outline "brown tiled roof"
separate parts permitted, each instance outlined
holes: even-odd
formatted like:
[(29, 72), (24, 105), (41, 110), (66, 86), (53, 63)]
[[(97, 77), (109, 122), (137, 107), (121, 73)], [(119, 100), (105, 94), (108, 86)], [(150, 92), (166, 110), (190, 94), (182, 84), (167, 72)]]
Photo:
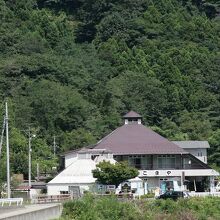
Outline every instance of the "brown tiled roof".
[(141, 118), (143, 117), (139, 114), (133, 111), (131, 111), (129, 112), (122, 117), (124, 118)]
[(106, 149), (111, 151), (115, 155), (143, 154), (187, 154), (188, 152), (179, 147), (165, 138), (161, 136), (149, 128), (148, 128), (141, 124), (127, 124), (120, 127), (115, 130), (96, 144), (95, 149)]

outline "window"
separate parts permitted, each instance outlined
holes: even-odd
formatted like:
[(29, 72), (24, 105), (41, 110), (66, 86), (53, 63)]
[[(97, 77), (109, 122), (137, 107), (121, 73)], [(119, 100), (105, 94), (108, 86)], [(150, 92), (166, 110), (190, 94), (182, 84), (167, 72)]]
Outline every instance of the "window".
[(167, 157), (166, 160), (166, 168), (175, 168), (175, 157)]
[(152, 166), (151, 157), (147, 155), (130, 155), (128, 158), (129, 165), (135, 167), (135, 168), (144, 170), (147, 169), (151, 169)]
[(165, 168), (165, 162), (164, 158), (160, 157), (158, 157), (158, 168)]
[(91, 158), (92, 160), (96, 160), (94, 159), (100, 155), (92, 155)]
[(69, 192), (67, 191), (60, 191), (61, 196), (62, 195), (65, 194), (69, 194)]
[(140, 169), (141, 167), (141, 158), (135, 158), (134, 160), (135, 168)]
[(142, 159), (141, 156), (129, 156), (129, 163), (132, 167), (133, 166), (138, 169), (141, 169), (141, 163)]
[(166, 169), (175, 168), (175, 161), (176, 163), (175, 156), (173, 155), (165, 155), (161, 156), (158, 156), (158, 168), (162, 169)]
[(202, 156), (202, 152), (198, 152), (198, 156)]
[(129, 119), (128, 122), (130, 124), (137, 124), (137, 119)]
[(183, 161), (183, 167), (184, 169), (188, 169), (191, 168), (191, 164), (192, 162), (190, 158), (184, 158)]

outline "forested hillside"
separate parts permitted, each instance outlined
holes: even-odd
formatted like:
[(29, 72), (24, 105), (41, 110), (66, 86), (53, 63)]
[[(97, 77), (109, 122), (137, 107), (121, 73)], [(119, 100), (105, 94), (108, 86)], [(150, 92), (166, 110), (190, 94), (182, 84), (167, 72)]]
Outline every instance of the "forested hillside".
[[(209, 140), (211, 147), (209, 161), (220, 166), (220, 1), (215, 0), (67, 0), (0, 0), (0, 82), (1, 112), (4, 113), (4, 103), (7, 98), (9, 104), (10, 128), (10, 136), (12, 172), (27, 174), (27, 136), (24, 131), (30, 126), (37, 135), (32, 141), (33, 151), (33, 168), (38, 161), (41, 165), (41, 169), (49, 169), (57, 163), (57, 159), (53, 155), (52, 150), (53, 138), (55, 134), (59, 153), (91, 144), (121, 124), (121, 116), (131, 109), (141, 114), (146, 125), (172, 140)], [(1, 170), (5, 170), (4, 166), (5, 154), (1, 159)], [(5, 174), (0, 171), (0, 176)]]

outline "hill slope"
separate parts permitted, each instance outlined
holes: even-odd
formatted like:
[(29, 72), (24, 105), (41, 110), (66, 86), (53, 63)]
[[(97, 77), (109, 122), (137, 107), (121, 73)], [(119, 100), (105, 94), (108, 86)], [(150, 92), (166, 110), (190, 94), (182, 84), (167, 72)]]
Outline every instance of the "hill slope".
[[(133, 109), (143, 115), (145, 123), (163, 135), (173, 140), (195, 139), (200, 140), (209, 140), (212, 146), (210, 153), (210, 162), (220, 164), (219, 158), (220, 152), (220, 105), (219, 98), (220, 76), (220, 38), (219, 1), (164, 0), (160, 1), (152, 0), (89, 0), (66, 0), (35, 1), (13, 0), (8, 1), (0, 0), (0, 17), (1, 21), (0, 32), (0, 94), (3, 108), (4, 99), (8, 98), (10, 107), (10, 120), (12, 137), (12, 161), (14, 165), (14, 172), (26, 172), (24, 166), (26, 148), (25, 134), (21, 132), (29, 126), (37, 130), (38, 138), (33, 141), (34, 157), (34, 163), (41, 159), (44, 169), (49, 169), (57, 163), (49, 147), (53, 140), (52, 136), (56, 135), (61, 151), (71, 149), (92, 143), (105, 134), (112, 130), (121, 123), (121, 115), (129, 110)], [(53, 160), (44, 160), (48, 158), (53, 158)]]

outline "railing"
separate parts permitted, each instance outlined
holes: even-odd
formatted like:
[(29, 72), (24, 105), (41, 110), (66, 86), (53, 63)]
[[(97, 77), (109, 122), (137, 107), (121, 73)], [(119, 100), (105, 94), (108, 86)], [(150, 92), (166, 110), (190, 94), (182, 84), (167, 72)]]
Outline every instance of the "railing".
[(12, 203), (16, 203), (17, 206), (20, 205), (24, 204), (23, 203), (23, 198), (2, 198), (4, 199), (0, 199), (0, 204), (3, 208), (4, 204), (8, 204), (10, 207)]
[(62, 195), (38, 195), (33, 197), (32, 199), (32, 203), (53, 203), (66, 201), (71, 199), (71, 195), (69, 194), (66, 194)]
[(206, 197), (207, 196), (220, 197), (220, 192), (190, 192), (189, 195), (193, 197)]

